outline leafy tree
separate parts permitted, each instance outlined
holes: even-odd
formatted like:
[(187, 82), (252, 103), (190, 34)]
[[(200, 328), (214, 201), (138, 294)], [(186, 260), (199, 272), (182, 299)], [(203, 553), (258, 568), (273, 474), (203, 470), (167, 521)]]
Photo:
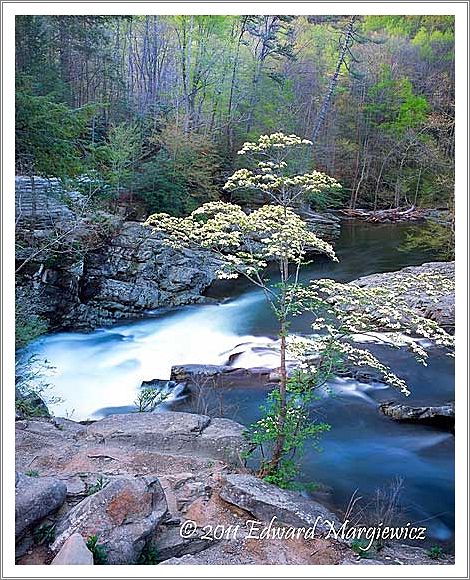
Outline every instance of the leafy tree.
[(106, 144), (104, 150), (104, 154), (108, 161), (109, 165), (107, 174), (107, 178), (113, 189), (115, 198), (119, 198), (123, 185), (130, 180), (133, 174), (133, 170), (135, 162), (141, 151), (142, 143), (141, 131), (137, 124), (120, 123), (112, 126), (109, 131)]
[(88, 122), (92, 115), (93, 107), (85, 107), (79, 110), (74, 110), (63, 104), (55, 102), (46, 96), (35, 96), (22, 89), (16, 92), (16, 157), (18, 166), (21, 170), (46, 176), (65, 177), (77, 175), (83, 170), (84, 143), (82, 139)]
[[(405, 383), (369, 351), (352, 346), (349, 339), (353, 333), (377, 328), (400, 329), (432, 339), (438, 344), (448, 347), (452, 346), (452, 338), (435, 323), (410, 313), (402, 294), (409, 289), (409, 281), (404, 279), (398, 293), (377, 289), (371, 291), (327, 280), (316, 282), (305, 288), (299, 282), (299, 274), (309, 252), (324, 253), (336, 260), (332, 247), (313, 234), (289, 206), (304, 193), (332, 186), (332, 178), (319, 173), (291, 176), (284, 173), (288, 149), (310, 145), (295, 135), (276, 134), (263, 136), (255, 143), (245, 143), (239, 154), (252, 153), (264, 157), (265, 161), (259, 161), (256, 170), (239, 169), (227, 182), (227, 188), (239, 187), (260, 189), (274, 200), (277, 205), (266, 205), (246, 215), (239, 206), (221, 202), (206, 203), (183, 219), (160, 213), (149, 216), (147, 225), (166, 234), (168, 244), (177, 247), (192, 245), (209, 249), (220, 258), (219, 278), (235, 278), (242, 275), (262, 289), (279, 322), (280, 352), (279, 385), (268, 397), (263, 416), (250, 430), (251, 441), (263, 452), (259, 474), (280, 486), (289, 486), (297, 471), (294, 458), (307, 440), (316, 442), (321, 433), (329, 428), (326, 424), (312, 422), (308, 408), (315, 397), (315, 390), (347, 363), (375, 369), (385, 381), (407, 395), (409, 391)], [(327, 332), (319, 338), (289, 339), (289, 326), (291, 317), (310, 310), (315, 316), (313, 328)], [(274, 263), (278, 266), (280, 282), (273, 287), (265, 275), (269, 263)], [(300, 366), (289, 378), (286, 360), (288, 348), (301, 362)], [(412, 349), (418, 360), (425, 362), (426, 353), (420, 344), (413, 342)], [(433, 289), (427, 279), (419, 280), (430, 293)]]
[(217, 184), (219, 177), (221, 160), (213, 143), (207, 138), (194, 134), (185, 135), (183, 131), (174, 128), (166, 127), (159, 133), (153, 136), (150, 140), (159, 150), (156, 154), (143, 164), (135, 177), (134, 190), (140, 199), (145, 202), (148, 212), (163, 211), (179, 216), (187, 214), (206, 201), (218, 199), (219, 195)]

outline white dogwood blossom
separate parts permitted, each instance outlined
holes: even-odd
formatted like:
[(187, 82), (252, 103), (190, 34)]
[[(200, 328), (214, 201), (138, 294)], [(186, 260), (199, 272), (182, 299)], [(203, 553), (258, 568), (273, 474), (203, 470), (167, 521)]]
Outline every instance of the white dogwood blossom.
[(261, 192), (274, 202), (281, 205), (290, 205), (299, 198), (319, 194), (326, 191), (338, 191), (342, 186), (333, 178), (324, 173), (317, 171), (312, 171), (297, 175), (290, 174), (288, 161), (292, 156), (293, 151), (310, 146), (312, 143), (295, 135), (286, 135), (280, 131), (269, 135), (261, 135), (257, 142), (245, 142), (237, 154), (253, 156), (254, 169), (244, 168), (237, 170), (227, 181), (223, 188), (229, 191), (240, 189), (257, 190)]
[(325, 254), (336, 261), (332, 246), (318, 237), (308, 229), (307, 225), (292, 209), (274, 205), (267, 205), (247, 214), (238, 205), (222, 202), (211, 202), (205, 204), (186, 217), (176, 218), (163, 213), (155, 214), (149, 217), (146, 223), (154, 229), (165, 234), (165, 243), (175, 248), (188, 247), (206, 248), (217, 254), (220, 261), (220, 268), (217, 273), (219, 278), (233, 278), (241, 274), (250, 276), (257, 275), (272, 261), (283, 260), (296, 264), (303, 263), (307, 252), (314, 251)]
[(445, 331), (437, 322), (421, 315), (409, 306), (408, 300), (410, 291), (435, 302), (443, 295), (453, 291), (454, 282), (439, 274), (422, 274), (417, 276), (407, 275), (396, 278), (395, 284), (389, 283), (387, 287), (360, 287), (354, 284), (345, 284), (327, 279), (312, 281), (309, 286), (292, 289), (292, 300), (298, 311), (293, 315), (311, 311), (315, 318), (311, 328), (317, 333), (309, 337), (292, 337), (289, 343), (289, 353), (301, 362), (301, 367), (308, 372), (317, 372), (325, 352), (330, 358), (333, 351), (338, 358), (343, 357), (352, 367), (367, 367), (378, 372), (382, 381), (408, 396), (410, 392), (405, 382), (394, 373), (367, 349), (357, 348), (352, 344), (356, 334), (365, 335), (394, 348), (407, 348), (419, 363), (426, 365), (428, 356), (426, 348), (433, 345), (448, 349), (448, 354), (453, 355), (454, 337)]

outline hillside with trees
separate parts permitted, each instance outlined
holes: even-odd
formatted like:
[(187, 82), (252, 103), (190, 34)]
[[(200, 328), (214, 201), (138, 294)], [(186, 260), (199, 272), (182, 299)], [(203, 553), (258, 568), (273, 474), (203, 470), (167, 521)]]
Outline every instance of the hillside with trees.
[(204, 202), (225, 198), (221, 186), (238, 165), (237, 152), (243, 142), (280, 130), (313, 140), (312, 148), (300, 163), (333, 176), (343, 185), (342, 194), (315, 200), (319, 209), (326, 207), (383, 209), (412, 206), (446, 208), (452, 205), (454, 157), (454, 17), (444, 16), (191, 16), (23, 16), (17, 18), (16, 40), (16, 149), (18, 173), (81, 180), (102, 203), (124, 205), (128, 213), (143, 216), (156, 210), (184, 216)]

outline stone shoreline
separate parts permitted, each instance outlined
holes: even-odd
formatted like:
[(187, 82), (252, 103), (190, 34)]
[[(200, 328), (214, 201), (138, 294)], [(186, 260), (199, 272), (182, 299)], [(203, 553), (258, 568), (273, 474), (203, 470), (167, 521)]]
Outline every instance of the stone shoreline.
[[(314, 538), (271, 539), (267, 540), (253, 539), (247, 532), (247, 521), (255, 519), (266, 524), (275, 516), (280, 523), (289, 526), (311, 526), (317, 519), (337, 522), (342, 519), (319, 502), (295, 492), (282, 490), (255, 477), (242, 465), (241, 455), (247, 444), (243, 436), (244, 427), (234, 421), (187, 413), (164, 412), (114, 415), (86, 425), (61, 418), (20, 420), (16, 422), (16, 531), (18, 564), (90, 564), (90, 554), (85, 542), (95, 536), (109, 564), (126, 564), (141, 563), (153, 553), (152, 563), (178, 564), (425, 564), (450, 564), (454, 559), (431, 560), (424, 549), (401, 545), (389, 545), (369, 559), (360, 558), (344, 540), (325, 539), (325, 528), (320, 524)], [(214, 530), (217, 525), (241, 529), (236, 537), (211, 538), (208, 530)], [(190, 520), (195, 526), (191, 537), (181, 538), (181, 525)]]

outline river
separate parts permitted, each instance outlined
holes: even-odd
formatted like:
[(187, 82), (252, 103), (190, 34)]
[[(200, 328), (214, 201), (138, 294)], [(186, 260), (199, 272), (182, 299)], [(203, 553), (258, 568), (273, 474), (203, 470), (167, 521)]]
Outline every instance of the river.
[[(270, 344), (275, 337), (275, 322), (262, 294), (241, 281), (218, 283), (209, 293), (218, 301), (157, 312), (145, 319), (87, 333), (69, 332), (46, 335), (34, 342), (27, 351), (39, 361), (47, 360), (50, 368), (45, 372), (53, 394), (63, 400), (52, 408), (57, 416), (68, 416), (74, 420), (95, 419), (111, 413), (131, 411), (142, 380), (168, 379), (172, 365), (188, 363), (225, 364), (229, 353), (239, 344), (248, 343), (253, 347), (242, 356), (242, 366), (277, 366), (263, 347)], [(454, 531), (454, 439), (451, 434), (426, 426), (398, 424), (382, 416), (377, 410), (377, 403), (386, 400), (402, 401), (402, 395), (379, 384), (362, 384), (353, 380), (337, 380), (330, 384), (331, 393), (315, 404), (316, 413), (331, 425), (331, 431), (323, 437), (321, 452), (308, 450), (302, 460), (302, 481), (319, 482), (327, 503), (344, 510), (355, 489), (363, 498), (361, 505), (370, 507), (377, 490), (401, 478), (403, 482), (402, 501), (406, 520), (427, 527), (428, 544), (451, 545)], [(345, 222), (336, 247), (339, 263), (320, 258), (304, 270), (303, 279), (330, 277), (340, 281), (348, 281), (367, 274), (390, 271), (428, 261), (430, 257), (419, 252), (405, 253), (397, 249), (409, 226), (373, 225)], [(432, 353), (427, 367), (419, 366), (407, 352), (374, 346), (396, 373), (406, 379), (412, 391), (407, 404), (443, 403), (454, 399), (454, 361), (437, 350)], [(220, 413), (248, 425), (259, 416), (259, 407), (266, 394), (265, 389), (248, 387), (228, 390), (221, 395)], [(183, 410), (189, 406), (178, 390), (167, 407)], [(308, 332), (308, 320), (302, 317), (295, 320), (292, 332)]]

